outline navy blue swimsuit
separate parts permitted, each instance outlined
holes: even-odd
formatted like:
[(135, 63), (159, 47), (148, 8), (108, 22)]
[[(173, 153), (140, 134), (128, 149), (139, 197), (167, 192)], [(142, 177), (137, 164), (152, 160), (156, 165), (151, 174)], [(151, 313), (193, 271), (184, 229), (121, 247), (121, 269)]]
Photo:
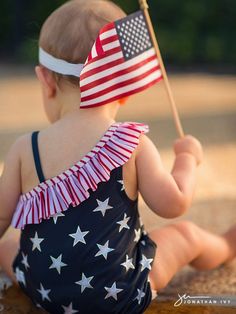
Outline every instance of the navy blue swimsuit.
[[(133, 201), (127, 195), (124, 188), (122, 173), (122, 165), (111, 170), (109, 180), (99, 183), (96, 189), (89, 189), (89, 197), (78, 205), (72, 204), (66, 209), (42, 220), (38, 223), (28, 223), (23, 226), (20, 243), (20, 249), (13, 263), (13, 268), (19, 283), (25, 293), (36, 305), (41, 307), (48, 312), (57, 314), (64, 313), (98, 314), (115, 313), (119, 314), (143, 313), (150, 303), (152, 298), (150, 283), (148, 277), (156, 251), (156, 245), (147, 234), (141, 221), (138, 211), (138, 200)], [(37, 141), (37, 133), (33, 134), (32, 140), (35, 163), (41, 185), (45, 180), (40, 163)], [(117, 133), (117, 128), (112, 137)], [(28, 216), (30, 212), (28, 207)]]

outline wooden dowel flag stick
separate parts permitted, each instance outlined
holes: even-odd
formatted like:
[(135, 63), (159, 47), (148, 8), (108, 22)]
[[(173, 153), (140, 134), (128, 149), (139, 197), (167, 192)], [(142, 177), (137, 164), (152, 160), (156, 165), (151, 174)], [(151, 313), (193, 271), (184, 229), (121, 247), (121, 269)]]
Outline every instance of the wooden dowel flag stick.
[(143, 11), (147, 21), (148, 26), (154, 46), (160, 65), (161, 70), (165, 84), (166, 89), (170, 102), (173, 115), (176, 127), (178, 133), (181, 138), (185, 136), (183, 130), (179, 116), (175, 102), (168, 78), (162, 58), (158, 43), (156, 37), (152, 23), (150, 16), (148, 11), (149, 7), (147, 3), (147, 0), (139, 0), (140, 6), (140, 7)]

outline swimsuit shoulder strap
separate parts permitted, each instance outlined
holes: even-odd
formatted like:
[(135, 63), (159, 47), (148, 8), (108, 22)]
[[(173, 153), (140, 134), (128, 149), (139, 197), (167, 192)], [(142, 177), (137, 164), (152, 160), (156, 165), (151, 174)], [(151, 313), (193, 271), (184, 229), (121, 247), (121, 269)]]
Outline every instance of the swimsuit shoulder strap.
[(32, 133), (32, 148), (33, 154), (35, 165), (35, 166), (40, 183), (44, 182), (45, 180), (45, 178), (42, 169), (40, 158), (38, 144), (38, 137), (39, 131), (36, 131)]

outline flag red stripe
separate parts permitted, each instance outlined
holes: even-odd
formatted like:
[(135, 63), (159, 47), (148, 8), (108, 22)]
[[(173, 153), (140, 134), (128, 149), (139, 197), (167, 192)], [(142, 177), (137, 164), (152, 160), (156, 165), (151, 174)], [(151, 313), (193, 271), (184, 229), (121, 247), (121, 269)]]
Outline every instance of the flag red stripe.
[[(99, 92), (94, 93), (89, 96), (85, 97), (82, 96), (84, 95), (81, 95), (81, 101), (88, 101), (97, 98), (106, 94), (116, 89), (118, 89), (126, 86), (131, 84), (142, 80), (154, 72), (160, 69), (160, 66), (155, 66), (155, 67), (144, 73), (131, 79), (119, 83), (111, 86)], [(81, 88), (82, 93), (83, 92), (83, 88)], [(95, 84), (95, 86), (97, 85), (99, 84)]]
[[(81, 92), (85, 91), (99, 85), (104, 83), (110, 80), (121, 76), (129, 73), (139, 68), (156, 59), (156, 56), (153, 56), (151, 57), (133, 65), (115, 73), (113, 73), (100, 79), (94, 81), (81, 87)], [(99, 73), (96, 68), (94, 71), (94, 75), (95, 74)], [(82, 76), (81, 80), (85, 79)], [(107, 67), (108, 70), (111, 67)]]
[(104, 33), (115, 28), (115, 23), (113, 22), (111, 23), (110, 23), (104, 26), (100, 33), (100, 36), (103, 32)]
[(101, 40), (97, 40), (95, 45), (96, 47), (97, 54), (100, 55), (103, 53), (104, 53), (101, 42), (99, 41)]
[(101, 41), (102, 46), (108, 44), (109, 44), (115, 41), (119, 40), (119, 39), (118, 35), (114, 35), (112, 36), (102, 40)]
[(89, 63), (92, 59), (92, 53), (90, 52), (88, 56), (88, 59), (87, 59)]
[[(88, 62), (85, 66), (85, 67), (89, 65), (95, 63), (93, 62), (99, 61), (114, 54), (122, 51), (121, 47), (120, 46), (115, 48), (114, 48), (105, 52), (102, 56), (98, 56), (88, 61)], [(82, 74), (81, 77), (83, 77)]]
[(113, 67), (124, 63), (124, 59), (123, 57), (121, 58), (116, 60), (103, 65), (87, 72), (83, 74), (82, 74), (80, 79), (82, 80), (93, 75), (108, 69)]
[(159, 78), (158, 78), (151, 82), (141, 87), (127, 92), (116, 96), (101, 102), (90, 105), (81, 106), (80, 108), (82, 109), (91, 108), (103, 105), (114, 101), (140, 92), (152, 86), (156, 83), (162, 80), (162, 76)]

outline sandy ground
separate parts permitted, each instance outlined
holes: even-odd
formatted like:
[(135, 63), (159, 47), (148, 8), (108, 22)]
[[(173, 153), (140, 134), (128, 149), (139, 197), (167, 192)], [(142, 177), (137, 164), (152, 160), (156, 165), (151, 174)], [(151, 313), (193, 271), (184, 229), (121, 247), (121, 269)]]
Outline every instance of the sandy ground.
[[(235, 164), (236, 156), (236, 77), (224, 76), (215, 76), (203, 74), (190, 74), (186, 75), (172, 75), (170, 78), (176, 101), (186, 133), (191, 133), (198, 137), (204, 145), (205, 157), (204, 162), (199, 169), (197, 188), (193, 205), (187, 214), (179, 219), (189, 219), (212, 231), (219, 232), (225, 231), (230, 225), (236, 221), (236, 168)], [(41, 102), (40, 88), (36, 80), (31, 76), (14, 77), (10, 75), (6, 78), (0, 77), (0, 172), (2, 171), (4, 159), (9, 148), (18, 136), (24, 133), (43, 128), (47, 125)], [(150, 136), (159, 149), (165, 167), (170, 170), (173, 160), (172, 143), (176, 136), (173, 122), (163, 83), (151, 89), (130, 99), (129, 104), (122, 108), (118, 120), (147, 122), (150, 127)], [(222, 269), (202, 274), (186, 269), (178, 275), (166, 289), (160, 294), (160, 298), (168, 296), (176, 297), (178, 293), (232, 294), (236, 296), (236, 266), (235, 263)], [(32, 307), (17, 289), (10, 289), (2, 302), (5, 307), (4, 313), (33, 313)], [(171, 222), (154, 215), (141, 200), (140, 209), (147, 231), (157, 228)], [(153, 303), (148, 313), (161, 313), (175, 313), (172, 302), (163, 305), (160, 301), (159, 308)], [(183, 307), (181, 313), (189, 313), (188, 309)], [(231, 313), (229, 308), (226, 312), (215, 311), (214, 313)], [(213, 313), (210, 308), (207, 313)]]

